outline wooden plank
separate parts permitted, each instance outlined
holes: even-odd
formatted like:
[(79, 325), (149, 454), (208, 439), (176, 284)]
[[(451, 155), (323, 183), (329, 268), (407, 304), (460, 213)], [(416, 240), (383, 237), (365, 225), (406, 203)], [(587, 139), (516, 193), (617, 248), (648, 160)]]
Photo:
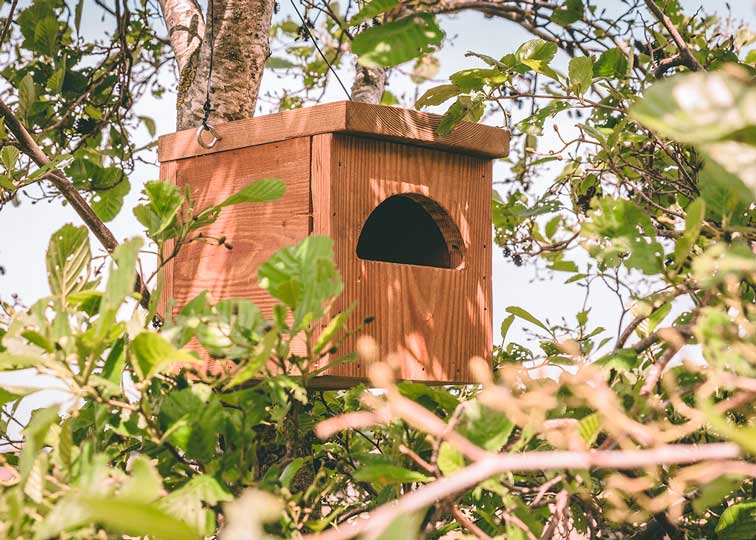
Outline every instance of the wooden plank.
[(310, 174), (310, 142), (308, 137), (177, 161), (176, 182), (180, 187), (188, 186), (198, 209), (218, 203), (256, 179), (267, 177), (279, 178), (286, 183), (287, 191), (281, 199), (268, 203), (241, 204), (225, 208), (216, 222), (201, 231), (210, 238), (224, 237), (233, 247), (232, 251), (219, 246), (213, 241), (196, 241), (185, 246), (176, 258), (173, 268), (173, 294), (178, 308), (204, 290), (208, 290), (214, 300), (229, 298), (245, 298), (254, 302), (268, 315), (274, 302), (267, 292), (257, 286), (257, 269), (275, 250), (304, 239), (310, 232), (309, 178)]
[[(164, 266), (162, 271), (163, 281), (158, 304), (157, 313), (161, 315), (165, 318), (167, 315), (167, 309), (169, 302), (173, 297), (173, 279), (174, 265), (175, 261), (171, 258)], [(177, 167), (175, 161), (161, 163), (160, 168), (160, 179), (165, 182), (176, 183), (176, 173)], [(169, 240), (164, 243), (163, 255), (167, 257), (172, 251), (174, 247), (174, 240)]]
[[(475, 355), (492, 361), (491, 274), (491, 161), (459, 154), (337, 134), (332, 139), (330, 168), (313, 168), (313, 189), (314, 201), (322, 199), (322, 189), (328, 189), (331, 199), (329, 213), (315, 213), (315, 230), (329, 232), (335, 241), (336, 261), (345, 284), (344, 292), (334, 307), (335, 312), (345, 309), (352, 301), (357, 301), (352, 326), (370, 315), (377, 319), (363, 332), (376, 338), (382, 357), (393, 353), (401, 365), (399, 378), (419, 381), (459, 383), (473, 382), (468, 360)], [(390, 195), (411, 193), (427, 196), (441, 205), (456, 224), (464, 243), (464, 260), (459, 270), (361, 260), (355, 253), (362, 225), (375, 207)], [(330, 378), (323, 383), (333, 385), (334, 377), (345, 377), (345, 381), (366, 378), (368, 366), (361, 362), (336, 367), (326, 373)], [(340, 349), (344, 353), (354, 350), (357, 335), (346, 340)], [(331, 224), (317, 223), (327, 218)]]
[(505, 157), (509, 151), (509, 132), (498, 128), (463, 121), (449, 136), (438, 136), (435, 131), (441, 119), (438, 115), (393, 107), (342, 101), (216, 125), (216, 129), (221, 138), (217, 145), (211, 149), (202, 148), (196, 141), (196, 129), (190, 129), (160, 137), (158, 143), (159, 161), (168, 161), (210, 154), (290, 139), (327, 133), (351, 133), (467, 153), (492, 158)]
[(491, 158), (499, 158), (508, 156), (510, 134), (507, 130), (470, 122), (460, 122), (449, 135), (443, 136), (435, 134), (443, 116), (403, 108), (383, 106), (354, 102), (347, 102), (345, 132), (349, 133), (388, 139), (400, 142), (409, 142), (424, 146), (438, 148)]

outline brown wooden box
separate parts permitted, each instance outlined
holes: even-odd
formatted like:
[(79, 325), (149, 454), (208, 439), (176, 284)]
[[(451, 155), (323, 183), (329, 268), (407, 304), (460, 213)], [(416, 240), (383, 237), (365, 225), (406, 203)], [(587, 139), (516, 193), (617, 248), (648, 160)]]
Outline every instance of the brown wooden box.
[[(340, 102), (217, 125), (220, 142), (210, 150), (198, 145), (194, 129), (160, 137), (161, 178), (190, 188), (200, 207), (221, 201), (257, 178), (278, 177), (288, 185), (285, 196), (278, 201), (262, 204), (244, 204), (226, 208), (207, 233), (225, 236), (234, 247), (232, 251), (199, 243), (190, 244), (166, 267), (162, 306), (172, 297), (179, 307), (205, 289), (216, 299), (239, 297), (251, 299), (267, 313), (275, 301), (257, 286), (257, 268), (276, 250), (314, 233), (334, 238), (336, 261), (346, 287), (335, 308), (337, 313), (356, 300), (353, 322), (371, 316), (377, 319), (364, 330), (377, 340), (381, 354), (398, 353), (402, 379), (440, 383), (472, 382), (468, 362), (472, 356), (492, 357), (491, 283), (491, 219), (492, 159), (508, 155), (509, 132), (479, 124), (462, 123), (447, 137), (434, 134), (441, 117), (409, 110), (350, 102)], [(367, 377), (367, 366), (361, 361), (332, 368), (320, 381), (323, 386), (348, 386)], [(343, 343), (341, 353), (354, 349), (355, 337)]]

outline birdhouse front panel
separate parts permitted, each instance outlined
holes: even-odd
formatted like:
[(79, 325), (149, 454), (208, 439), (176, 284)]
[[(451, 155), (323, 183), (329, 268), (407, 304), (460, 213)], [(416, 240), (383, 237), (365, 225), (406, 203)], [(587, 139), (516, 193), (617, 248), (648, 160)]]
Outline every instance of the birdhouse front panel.
[[(178, 160), (163, 169), (173, 169), (173, 181), (182, 189), (188, 186), (198, 209), (221, 202), (256, 179), (269, 177), (283, 180), (286, 184), (286, 192), (282, 198), (272, 203), (234, 205), (224, 208), (216, 222), (201, 230), (205, 239), (192, 242), (184, 246), (166, 271), (170, 276), (170, 286), (165, 286), (166, 300), (173, 298), (176, 308), (180, 308), (203, 291), (208, 291), (215, 301), (227, 298), (247, 298), (255, 303), (268, 314), (274, 302), (267, 292), (258, 287), (257, 268), (281, 247), (301, 241), (311, 232), (310, 201), (310, 137), (303, 137)], [(221, 237), (232, 247), (227, 249), (217, 244)]]
[[(469, 359), (476, 355), (490, 360), (492, 346), (490, 269), (491, 207), (491, 160), (480, 157), (381, 140), (338, 134), (314, 136), (312, 154), (322, 156), (313, 170), (314, 233), (334, 237), (336, 261), (346, 286), (336, 308), (340, 311), (356, 300), (354, 321), (376, 318), (363, 332), (375, 338), (382, 356), (393, 355), (402, 379), (448, 382), (470, 382)], [(359, 361), (332, 369), (330, 376), (364, 378), (367, 367)], [(344, 350), (353, 350), (357, 335), (343, 344)]]
[[(381, 355), (394, 358), (400, 378), (435, 383), (472, 382), (468, 362), (474, 356), (492, 359), (491, 300), (491, 189), (492, 159), (507, 155), (509, 134), (499, 129), (463, 122), (448, 136), (436, 135), (440, 116), (390, 107), (342, 102), (222, 124), (215, 127), (221, 140), (212, 149), (199, 146), (194, 129), (160, 137), (161, 178), (189, 188), (198, 208), (218, 203), (254, 180), (268, 177), (281, 179), (287, 186), (285, 197), (270, 203), (237, 205), (225, 208), (217, 222), (203, 230), (204, 239), (186, 245), (166, 267), (161, 309), (175, 311), (206, 289), (215, 301), (233, 297), (253, 300), (268, 315), (275, 301), (258, 286), (257, 269), (276, 250), (301, 240), (310, 234), (327, 235), (334, 239), (336, 263), (346, 285), (332, 315), (357, 302), (350, 326), (354, 327), (370, 317), (375, 320), (362, 331), (376, 339)], [(315, 381), (322, 387), (343, 388), (367, 378), (368, 366), (361, 360), (331, 368)], [(339, 355), (354, 350), (358, 334), (343, 342)], [(233, 249), (217, 246), (221, 236)]]

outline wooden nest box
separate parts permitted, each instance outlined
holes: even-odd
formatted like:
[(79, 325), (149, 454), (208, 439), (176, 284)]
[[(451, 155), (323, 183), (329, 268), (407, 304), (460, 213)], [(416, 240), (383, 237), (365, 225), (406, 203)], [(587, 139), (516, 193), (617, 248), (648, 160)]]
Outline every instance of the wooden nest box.
[[(205, 289), (215, 298), (248, 298), (269, 314), (274, 300), (258, 287), (257, 268), (276, 250), (313, 234), (330, 236), (334, 241), (336, 262), (344, 282), (344, 291), (334, 308), (339, 312), (356, 300), (353, 324), (371, 316), (376, 320), (363, 331), (376, 339), (382, 357), (393, 352), (400, 361), (399, 378), (434, 383), (472, 383), (469, 360), (474, 356), (492, 359), (491, 253), (492, 160), (508, 155), (509, 133), (501, 129), (463, 122), (447, 137), (435, 134), (441, 117), (404, 109), (351, 102), (339, 102), (217, 125), (220, 142), (210, 149), (199, 146), (194, 129), (160, 137), (161, 178), (189, 188), (199, 208), (219, 202), (254, 180), (271, 176), (287, 183), (286, 195), (273, 203), (236, 205), (225, 209), (207, 233), (226, 237), (233, 247), (232, 251), (200, 243), (188, 244), (167, 267), (163, 302), (172, 297), (179, 308)], [(323, 386), (346, 387), (366, 378), (368, 365), (360, 360), (332, 368), (322, 380)], [(341, 353), (353, 350), (357, 335), (341, 345)]]

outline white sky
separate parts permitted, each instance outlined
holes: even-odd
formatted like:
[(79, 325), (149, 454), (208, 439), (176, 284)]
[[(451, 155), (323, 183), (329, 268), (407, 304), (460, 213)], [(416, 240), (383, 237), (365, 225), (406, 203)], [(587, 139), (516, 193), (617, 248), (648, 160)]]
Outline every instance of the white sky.
[[(67, 222), (80, 223), (73, 211), (56, 203), (31, 205), (26, 199), (18, 209), (9, 205), (0, 212), (0, 264), (5, 266), (6, 274), (0, 277), (0, 296), (7, 300), (16, 292), (27, 305), (48, 293), (44, 259), (46, 245), (52, 232)], [(574, 285), (562, 285), (568, 274), (558, 273), (555, 278), (534, 282), (534, 270), (526, 264), (519, 268), (504, 258), (498, 249), (494, 251), (493, 272), (494, 302), (494, 337), (498, 341), (498, 328), (508, 306), (519, 305), (536, 315), (556, 321), (563, 316), (573, 318), (583, 301), (584, 290)], [(499, 57), (516, 49), (518, 45), (532, 37), (516, 25), (496, 19), (488, 19), (479, 14), (469, 13), (441, 19), (442, 26), (451, 40), (438, 55), (441, 61), (441, 71), (436, 79), (444, 79), (455, 71), (481, 65), (476, 59), (465, 58), (465, 52), (473, 51)], [(144, 182), (158, 177), (158, 166), (139, 164), (131, 177), (132, 189), (123, 210), (116, 220), (109, 224), (117, 238), (121, 239), (140, 234), (141, 228), (130, 212)], [(147, 96), (137, 106), (138, 112), (156, 119), (159, 135), (175, 131), (175, 94), (169, 94), (159, 100)], [(602, 323), (614, 335), (619, 310), (616, 301), (607, 291), (598, 290), (591, 298), (591, 318)], [(736, 18), (749, 20), (752, 28), (756, 27), (756, 4), (750, 0), (731, 0), (730, 5)], [(702, 4), (706, 11), (724, 11), (725, 3), (720, 0), (682, 0), (691, 10)], [(287, 83), (270, 71), (264, 76), (263, 91), (279, 87)], [(396, 80), (388, 87), (396, 94), (414, 95), (414, 90), (410, 84)], [(342, 100), (343, 96), (337, 84), (330, 84), (325, 101)], [(99, 17), (89, 15), (82, 23), (89, 32), (99, 31)], [(510, 331), (510, 339), (525, 339), (519, 321)], [(505, 179), (505, 166), (497, 165), (494, 171), (494, 181)], [(540, 143), (541, 148), (556, 147), (555, 139), (547, 135)], [(350, 86), (351, 71), (345, 67), (341, 78)], [(282, 0), (283, 10), (277, 17), (284, 17), (290, 10), (288, 3)], [(146, 133), (139, 133), (138, 143), (147, 143), (149, 139)], [(557, 67), (567, 65), (562, 54), (558, 59)], [(570, 130), (569, 122), (561, 121), (560, 129)], [(146, 255), (142, 263), (147, 267), (154, 265)], [(614, 0), (608, 5), (619, 6)]]

